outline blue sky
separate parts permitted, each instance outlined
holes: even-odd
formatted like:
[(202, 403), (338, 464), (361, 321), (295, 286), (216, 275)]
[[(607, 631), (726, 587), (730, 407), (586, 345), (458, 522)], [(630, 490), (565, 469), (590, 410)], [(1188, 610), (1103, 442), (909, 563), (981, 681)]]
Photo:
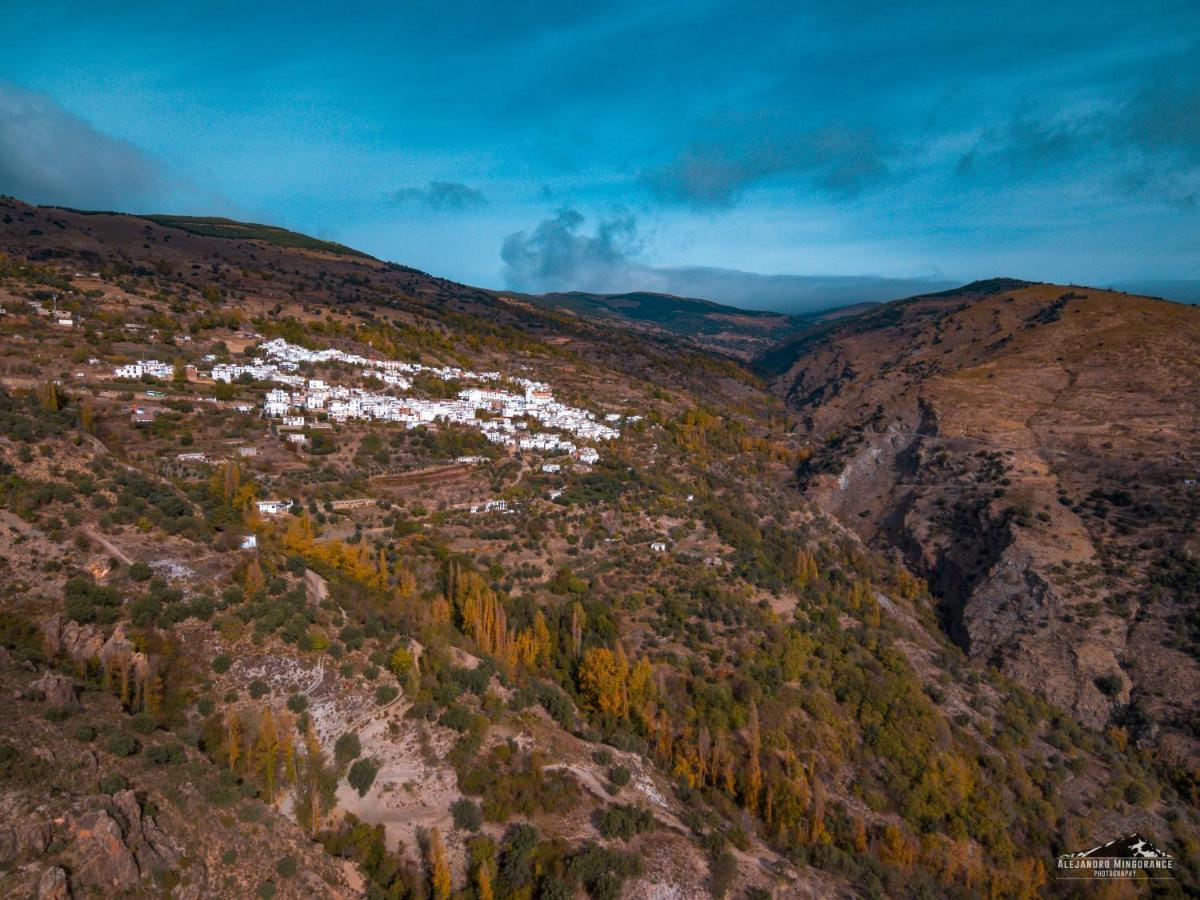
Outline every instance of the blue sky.
[(1189, 2), (847, 2), (411, 3), (370, 5), (200, 3), (18, 3), (3, 0), (7, 42), (0, 64), (0, 190), (31, 201), (127, 210), (222, 214), (285, 225), (459, 280), (521, 290), (668, 290), (757, 306), (793, 307), (901, 294), (926, 285), (998, 275), (1098, 284), (1200, 279), (1200, 4)]

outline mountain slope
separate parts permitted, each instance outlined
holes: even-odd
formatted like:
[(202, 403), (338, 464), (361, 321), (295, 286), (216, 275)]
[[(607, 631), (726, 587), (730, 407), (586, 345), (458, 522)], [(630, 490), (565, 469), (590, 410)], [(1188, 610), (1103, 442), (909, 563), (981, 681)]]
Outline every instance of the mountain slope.
[(1195, 698), (1200, 691), (1196, 615), (1197, 456), (1200, 445), (1200, 309), (1093, 289), (996, 280), (888, 305), (801, 336), (763, 358), (775, 391), (803, 415), (804, 429), (821, 447), (801, 472), (809, 495), (876, 546), (896, 548), (914, 570), (931, 580), (946, 628), (974, 658), (989, 662), (1095, 726), (1129, 721), (1142, 738), (1163, 732), (1164, 750), (1181, 760), (1195, 759)]
[[(0, 725), (1, 893), (30, 896), (39, 884), (137, 896), (429, 896), (430, 890), (506, 898), (936, 896), (1033, 897), (1046, 888), (1054, 856), (1137, 831), (1180, 859), (1180, 889), (1196, 889), (1197, 792), (1132, 729), (1094, 729), (958, 650), (941, 631), (927, 586), (795, 491), (795, 470), (812, 452), (788, 410), (750, 371), (662, 331), (640, 334), (374, 260), (251, 239), (190, 234), (135, 218), (0, 204), (0, 689), (24, 699)], [(83, 757), (89, 770), (45, 783), (39, 766)]]
[(529, 296), (524, 298), (541, 307), (566, 310), (648, 333), (662, 331), (708, 348), (746, 359), (757, 355), (790, 335), (797, 328), (800, 318), (771, 312), (745, 310), (704, 300), (654, 293), (599, 294), (579, 292), (568, 292)]

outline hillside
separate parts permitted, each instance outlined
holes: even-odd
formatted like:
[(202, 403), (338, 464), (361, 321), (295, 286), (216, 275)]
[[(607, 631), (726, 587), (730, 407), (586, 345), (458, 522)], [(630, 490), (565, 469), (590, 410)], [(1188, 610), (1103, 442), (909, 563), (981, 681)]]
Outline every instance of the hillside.
[[(1099, 721), (1087, 707), (1041, 695), (948, 639), (927, 583), (822, 509), (818, 469), (835, 466), (818, 406), (787, 407), (821, 387), (800, 369), (778, 377), (775, 397), (757, 374), (662, 327), (644, 332), (454, 283), (388, 262), (257, 237), (198, 234), (135, 217), (83, 214), (0, 199), (0, 689), (13, 700), (0, 728), (0, 894), (22, 896), (525, 898), (1030, 897), (1055, 890), (1054, 857), (1138, 832), (1180, 861), (1167, 893), (1197, 890), (1197, 784), (1136, 723)], [(907, 317), (903, 304), (822, 322), (829, 419), (857, 412), (840, 344)], [(915, 300), (932, 310), (993, 301), (961, 297)], [(904, 393), (882, 360), (876, 385)], [(815, 504), (796, 489), (796, 471), (808, 471)]]
[(1185, 773), (1200, 759), (1195, 699), (1200, 691), (1197, 634), (1197, 462), (1200, 440), (1200, 308), (1104, 291), (997, 279), (952, 292), (900, 301), (804, 335), (763, 358), (775, 391), (803, 416), (803, 433), (821, 445), (800, 472), (809, 496), (876, 547), (896, 549), (909, 567), (930, 581), (944, 625), (972, 658), (993, 665), (1094, 727), (1125, 727), (1133, 740), (1155, 745)]
[(790, 336), (803, 319), (778, 313), (740, 309), (705, 300), (653, 293), (599, 294), (579, 292), (567, 292), (528, 296), (524, 298), (543, 308), (566, 310), (644, 333), (665, 332), (694, 344), (744, 359), (750, 359)]

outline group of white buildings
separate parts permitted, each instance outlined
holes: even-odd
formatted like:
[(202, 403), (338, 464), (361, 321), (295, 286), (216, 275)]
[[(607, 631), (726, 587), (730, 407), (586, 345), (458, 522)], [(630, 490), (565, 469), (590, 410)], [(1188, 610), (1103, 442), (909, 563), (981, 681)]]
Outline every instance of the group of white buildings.
[[(441, 421), (477, 428), (492, 442), (520, 449), (566, 453), (589, 465), (599, 460), (598, 450), (578, 442), (601, 442), (618, 438), (621, 414), (609, 414), (598, 420), (595, 413), (558, 402), (547, 384), (523, 378), (511, 379), (520, 392), (502, 389), (499, 372), (474, 372), (453, 367), (436, 367), (401, 361), (372, 359), (334, 349), (314, 351), (276, 338), (260, 346), (263, 356), (253, 358), (249, 364), (213, 363), (211, 379), (229, 383), (247, 375), (258, 381), (269, 381), (286, 386), (269, 390), (263, 400), (262, 413), (289, 428), (303, 428), (306, 415), (321, 413), (334, 422), (352, 419), (380, 420), (405, 424), (409, 429)], [(351, 367), (359, 377), (381, 381), (386, 387), (380, 390), (341, 386), (297, 373), (301, 365), (337, 363)], [(411, 376), (421, 372), (446, 381), (472, 382), (476, 385), (462, 389), (456, 399), (425, 399), (402, 395), (412, 387)], [(160, 378), (171, 377), (173, 366), (150, 359), (116, 368), (115, 377), (139, 380), (145, 373)], [(531, 431), (529, 419), (549, 430)]]
[(160, 379), (170, 379), (175, 371), (172, 364), (151, 359), (120, 366), (115, 369), (114, 376), (120, 379), (140, 380), (145, 374)]

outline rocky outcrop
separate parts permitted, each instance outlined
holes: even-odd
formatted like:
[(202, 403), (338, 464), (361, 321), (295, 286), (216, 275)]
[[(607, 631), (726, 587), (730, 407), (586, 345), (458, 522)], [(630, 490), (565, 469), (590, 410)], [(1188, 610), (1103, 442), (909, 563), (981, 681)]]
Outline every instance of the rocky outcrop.
[(126, 845), (131, 849), (142, 872), (168, 868), (177, 861), (178, 852), (173, 843), (158, 827), (153, 817), (144, 816), (133, 790), (124, 790), (113, 796), (113, 803), (124, 822), (124, 837)]
[(54, 827), (49, 821), (26, 821), (0, 826), (0, 864), (7, 864), (27, 856), (37, 857), (45, 853), (54, 838)]
[(92, 887), (102, 891), (129, 890), (138, 884), (141, 874), (134, 854), (125, 843), (120, 824), (105, 810), (101, 809), (82, 815), (74, 826), (76, 864), (74, 868), (76, 882), (81, 886)]
[(71, 895), (65, 870), (56, 866), (47, 869), (40, 878), (37, 889), (37, 900), (69, 900)]
[(46, 673), (31, 685), (32, 690), (43, 698), (45, 702), (54, 707), (65, 708), (78, 708), (80, 704), (78, 699), (76, 686), (72, 680), (56, 673)]
[(79, 885), (104, 890), (130, 890), (145, 874), (172, 867), (179, 860), (179, 851), (167, 835), (160, 830), (152, 817), (144, 816), (133, 790), (125, 790), (113, 795), (113, 810), (102, 809), (84, 814), (73, 824), (74, 850), (78, 863), (75, 869), (75, 880)]
[(90, 624), (82, 625), (72, 620), (64, 622), (61, 614), (55, 614), (42, 623), (42, 633), (47, 653), (52, 657), (64, 656), (81, 668), (96, 659), (103, 668), (125, 660), (132, 669), (135, 676), (143, 678), (150, 672), (150, 662), (146, 655), (136, 649), (125, 633), (124, 624), (118, 624), (106, 639), (101, 630)]

